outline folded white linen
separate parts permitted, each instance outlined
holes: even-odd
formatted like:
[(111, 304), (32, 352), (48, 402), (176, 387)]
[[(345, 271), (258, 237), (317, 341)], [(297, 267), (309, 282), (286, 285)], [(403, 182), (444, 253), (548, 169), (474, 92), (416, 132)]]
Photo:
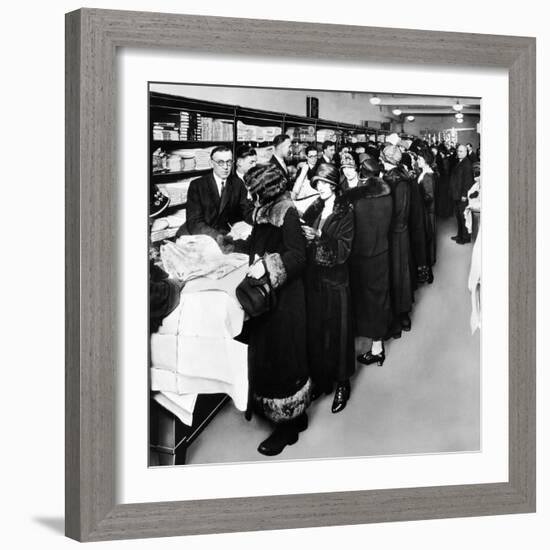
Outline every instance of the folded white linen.
[(226, 393), (231, 397), (237, 409), (246, 410), (248, 395), (248, 377), (247, 346), (233, 339), (242, 331), (244, 313), (236, 299), (225, 292), (215, 290), (186, 293), (182, 292), (179, 306), (165, 318), (157, 333), (151, 335), (151, 388), (155, 391), (166, 391), (178, 394), (213, 393)]
[(197, 398), (197, 394), (192, 394), (180, 395), (170, 392), (155, 392), (153, 395), (153, 399), (172, 413), (183, 423), (191, 427), (193, 423), (193, 414)]

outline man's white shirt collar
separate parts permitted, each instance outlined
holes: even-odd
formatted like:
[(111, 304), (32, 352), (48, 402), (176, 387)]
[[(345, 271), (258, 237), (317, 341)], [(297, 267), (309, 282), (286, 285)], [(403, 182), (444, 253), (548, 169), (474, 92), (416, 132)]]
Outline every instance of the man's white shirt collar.
[(281, 165), (285, 170), (286, 172), (287, 166), (286, 168), (286, 163), (284, 159), (285, 158), (279, 157), (279, 156), (275, 154), (274, 156), (275, 156)]
[(223, 181), (227, 182), (227, 179), (224, 180), (217, 175), (218, 174), (213, 173), (214, 177), (218, 190), (218, 192), (221, 198), (222, 186)]

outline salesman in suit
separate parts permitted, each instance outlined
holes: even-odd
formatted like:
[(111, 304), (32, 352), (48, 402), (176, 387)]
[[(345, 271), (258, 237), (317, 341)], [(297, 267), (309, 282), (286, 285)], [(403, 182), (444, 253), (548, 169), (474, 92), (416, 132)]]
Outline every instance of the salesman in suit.
[(468, 152), (465, 145), (458, 145), (456, 153), (457, 155), (457, 163), (452, 170), (450, 175), (449, 184), (451, 196), (454, 202), (454, 207), (457, 224), (457, 235), (451, 237), (458, 244), (464, 244), (470, 242), (470, 237), (465, 226), (464, 212), (465, 208), (468, 203), (467, 195), (470, 187), (474, 184), (472, 163), (468, 157)]
[(230, 232), (232, 225), (239, 221), (245, 221), (251, 224), (252, 202), (248, 199), (246, 189), (241, 179), (235, 174), (231, 174), (233, 163), (232, 150), (225, 146), (218, 146), (211, 151), (211, 160), (212, 172), (191, 182), (188, 192), (187, 201), (187, 229), (190, 234), (205, 234), (215, 238), (220, 245), (223, 241), (223, 236)]

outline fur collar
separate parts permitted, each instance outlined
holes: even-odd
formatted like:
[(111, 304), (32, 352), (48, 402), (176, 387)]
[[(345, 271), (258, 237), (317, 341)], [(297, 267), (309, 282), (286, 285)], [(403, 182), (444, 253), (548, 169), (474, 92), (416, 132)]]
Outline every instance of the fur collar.
[[(324, 206), (324, 201), (319, 198), (313, 202), (303, 214), (302, 218), (307, 225), (312, 226), (322, 213)], [(347, 199), (347, 192), (336, 197), (332, 214), (330, 215), (338, 218), (343, 216), (353, 208), (352, 202)]]
[(261, 224), (270, 224), (276, 227), (282, 227), (287, 211), (291, 208), (296, 208), (288, 192), (286, 192), (273, 201), (267, 204), (259, 206), (254, 209), (253, 217), (254, 223)]
[(376, 177), (370, 177), (365, 180), (357, 187), (348, 189), (344, 195), (347, 200), (352, 203), (365, 198), (377, 198), (389, 195), (391, 192), (390, 186), (380, 178)]
[(392, 169), (385, 173), (383, 178), (385, 182), (391, 186), (396, 184), (400, 181), (409, 181), (414, 179), (414, 173), (409, 171), (404, 165), (400, 164), (400, 165)]

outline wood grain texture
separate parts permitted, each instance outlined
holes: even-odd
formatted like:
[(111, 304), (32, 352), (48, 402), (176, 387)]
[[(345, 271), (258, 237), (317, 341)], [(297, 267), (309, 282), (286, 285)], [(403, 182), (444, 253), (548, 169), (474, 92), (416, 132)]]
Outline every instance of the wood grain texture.
[[(87, 9), (66, 15), (67, 68), (66, 263), (66, 534), (80, 541), (320, 526), (526, 512), (535, 510), (535, 40), (531, 38), (318, 24)], [(510, 79), (510, 422), (509, 483), (316, 494), (121, 505), (114, 502), (115, 385), (117, 353), (115, 276), (118, 257), (114, 238), (117, 191), (115, 156), (115, 64), (116, 48), (138, 46), (146, 48), (173, 48), (219, 55), (247, 54), (253, 56), (358, 61), (401, 62), (509, 68)]]
[(80, 19), (74, 16), (66, 19), (66, 97), (65, 101), (66, 119), (66, 139), (65, 232), (65, 279), (66, 283), (65, 300), (65, 393), (66, 405), (65, 428), (65, 523), (67, 536), (77, 537), (81, 531), (80, 526), (80, 465), (78, 449), (80, 438), (80, 359), (79, 355), (80, 345), (79, 319), (80, 311), (80, 264), (78, 260), (80, 252), (79, 211), (79, 169), (78, 164), (79, 154), (80, 118), (80, 79), (74, 77), (80, 74)]

